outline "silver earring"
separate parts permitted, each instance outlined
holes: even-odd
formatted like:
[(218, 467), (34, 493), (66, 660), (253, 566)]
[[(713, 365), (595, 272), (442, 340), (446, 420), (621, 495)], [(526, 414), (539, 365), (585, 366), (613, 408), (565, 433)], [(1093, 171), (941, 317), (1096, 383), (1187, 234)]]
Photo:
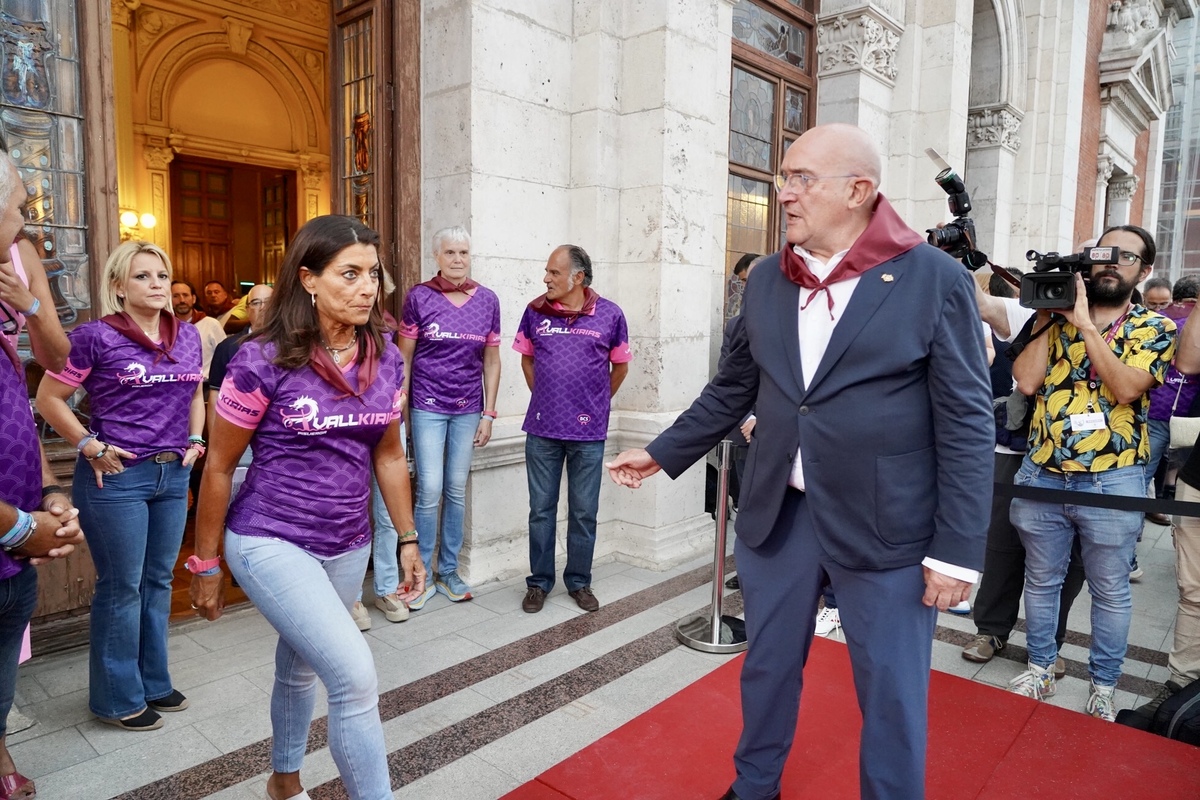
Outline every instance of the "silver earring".
[(317, 294), (314, 293), (310, 294), (310, 295), (312, 306), (315, 307), (316, 301), (316, 295)]

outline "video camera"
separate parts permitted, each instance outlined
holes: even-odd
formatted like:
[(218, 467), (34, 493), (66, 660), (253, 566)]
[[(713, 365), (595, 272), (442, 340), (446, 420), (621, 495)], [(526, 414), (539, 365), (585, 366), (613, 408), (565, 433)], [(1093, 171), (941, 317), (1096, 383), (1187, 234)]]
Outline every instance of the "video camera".
[(1024, 274), (1021, 281), (1019, 303), (1023, 307), (1031, 309), (1065, 309), (1074, 307), (1077, 298), (1075, 274), (1081, 274), (1086, 282), (1090, 279), (1091, 267), (1095, 265), (1116, 265), (1119, 258), (1119, 247), (1089, 247), (1079, 253), (1064, 255), (1054, 252), (1042, 254), (1030, 249), (1026, 255), (1027, 260), (1034, 263), (1033, 272)]
[(939, 228), (927, 229), (927, 242), (962, 262), (972, 272), (988, 263), (988, 256), (975, 248), (976, 236), (974, 221), (969, 217), (972, 206), (969, 195), (962, 180), (934, 149), (928, 148), (925, 153), (942, 169), (934, 179), (948, 196), (948, 206), (955, 219)]

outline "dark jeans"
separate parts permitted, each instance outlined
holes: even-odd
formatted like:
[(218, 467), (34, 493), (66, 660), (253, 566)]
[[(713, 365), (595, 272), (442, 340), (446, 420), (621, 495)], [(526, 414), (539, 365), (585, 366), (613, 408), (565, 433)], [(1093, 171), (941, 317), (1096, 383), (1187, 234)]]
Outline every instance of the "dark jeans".
[(564, 461), (566, 466), (568, 491), (567, 558), (563, 579), (569, 592), (591, 585), (591, 569), (596, 536), (596, 524), (603, 465), (605, 441), (570, 441), (526, 435), (526, 463), (530, 503), (529, 526), (530, 568), (527, 586), (541, 588), (549, 594), (555, 583), (555, 557), (557, 512)]
[[(993, 495), (983, 575), (973, 604), (973, 615), (978, 633), (993, 636), (1005, 643), (1017, 621), (1025, 580), (1025, 549), (1009, 517), (1011, 498)], [(1060, 595), (1060, 609), (1055, 637), (1059, 648), (1063, 645), (1070, 608), (1085, 583), (1079, 539), (1077, 535), (1072, 544), (1069, 564)], [(996, 453), (994, 459), (994, 481), (1010, 485), (1025, 456)]]
[(14, 699), (19, 657), (24, 631), (32, 616), (37, 600), (37, 574), (34, 568), (26, 566), (20, 573), (0, 582), (0, 739), (6, 734), (6, 721)]

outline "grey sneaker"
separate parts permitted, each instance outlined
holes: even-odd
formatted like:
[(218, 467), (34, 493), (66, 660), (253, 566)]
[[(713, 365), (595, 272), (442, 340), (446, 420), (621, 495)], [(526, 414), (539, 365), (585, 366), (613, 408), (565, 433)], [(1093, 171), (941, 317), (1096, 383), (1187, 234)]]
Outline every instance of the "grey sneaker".
[(471, 587), (463, 581), (455, 571), (439, 576), (436, 582), (436, 589), (444, 594), (453, 602), (459, 602), (472, 599)]
[(376, 597), (374, 604), (379, 609), (384, 612), (385, 616), (388, 621), (397, 623), (406, 621), (409, 616), (409, 610), (407, 606), (394, 592), (380, 597)]
[(1098, 686), (1093, 680), (1091, 684), (1091, 691), (1086, 706), (1086, 710), (1089, 715), (1107, 721), (1112, 722), (1116, 720), (1116, 711), (1114, 703), (1114, 686)]
[(977, 634), (969, 644), (962, 649), (962, 658), (977, 663), (987, 663), (993, 658), (995, 654), (1005, 647), (1005, 643), (997, 637), (985, 634)]
[(1173, 680), (1169, 680), (1161, 686), (1153, 697), (1146, 703), (1136, 708), (1134, 713), (1152, 720), (1158, 708), (1164, 701), (1183, 688)]
[(1009, 688), (1011, 692), (1035, 699), (1040, 700), (1053, 696), (1056, 690), (1056, 682), (1051, 668), (1045, 668), (1037, 666), (1030, 662), (1026, 670), (1010, 681)]
[(353, 620), (360, 631), (366, 631), (370, 629), (372, 624), (369, 614), (367, 610), (361, 601), (356, 601), (350, 611)]

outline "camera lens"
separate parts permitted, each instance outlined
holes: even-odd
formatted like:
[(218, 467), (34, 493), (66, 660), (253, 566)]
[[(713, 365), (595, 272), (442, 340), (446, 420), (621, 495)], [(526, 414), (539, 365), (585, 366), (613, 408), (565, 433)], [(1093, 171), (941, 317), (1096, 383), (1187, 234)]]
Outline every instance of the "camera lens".
[(1055, 283), (1044, 286), (1044, 298), (1048, 300), (1060, 300), (1064, 298), (1066, 286), (1062, 284)]

